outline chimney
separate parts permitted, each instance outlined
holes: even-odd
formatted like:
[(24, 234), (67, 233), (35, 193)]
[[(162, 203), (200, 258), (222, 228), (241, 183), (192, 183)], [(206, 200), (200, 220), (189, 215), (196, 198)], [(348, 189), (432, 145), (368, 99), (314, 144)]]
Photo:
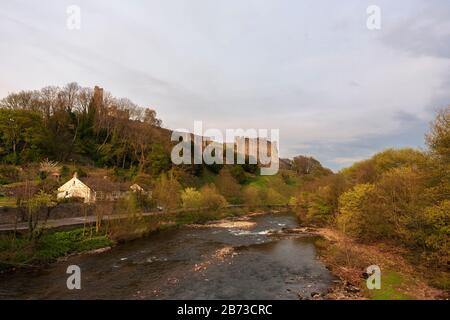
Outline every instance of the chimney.
[(73, 178), (77, 178), (78, 176), (77, 172), (74, 172), (73, 177)]

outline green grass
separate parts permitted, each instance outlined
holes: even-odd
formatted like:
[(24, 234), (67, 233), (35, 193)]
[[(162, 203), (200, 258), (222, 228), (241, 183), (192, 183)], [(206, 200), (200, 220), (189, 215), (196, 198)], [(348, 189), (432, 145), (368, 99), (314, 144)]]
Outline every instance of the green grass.
[(82, 252), (109, 246), (113, 243), (105, 234), (95, 234), (95, 231), (87, 229), (84, 233), (82, 228), (74, 229), (74, 230), (51, 233), (42, 237), (42, 238), (38, 243), (37, 248), (36, 257), (40, 259), (52, 259), (74, 253)]
[(40, 262), (49, 262), (57, 258), (71, 254), (92, 250), (112, 245), (114, 243), (103, 233), (96, 234), (95, 230), (78, 228), (73, 230), (52, 232), (45, 234), (34, 244), (25, 237), (2, 236), (0, 239), (0, 265), (6, 266), (28, 264), (34, 264)]
[(180, 213), (175, 216), (175, 222), (177, 225), (194, 224), (201, 224), (210, 221), (219, 219), (223, 217), (223, 216), (215, 212), (209, 211), (198, 211), (194, 212), (188, 212)]
[(241, 208), (225, 208), (216, 212), (212, 210), (206, 210), (187, 212), (179, 213), (174, 216), (175, 224), (179, 226), (187, 224), (200, 224), (229, 217), (234, 217), (243, 215), (246, 211)]
[(0, 207), (16, 207), (16, 198), (12, 197), (0, 197)]
[[(381, 289), (377, 289), (369, 290), (367, 288), (367, 293), (370, 299), (375, 300), (411, 300), (415, 298), (402, 292), (401, 288), (407, 286), (411, 281), (401, 274), (396, 272), (388, 271), (384, 271), (381, 276)], [(366, 287), (365, 280), (361, 287)]]

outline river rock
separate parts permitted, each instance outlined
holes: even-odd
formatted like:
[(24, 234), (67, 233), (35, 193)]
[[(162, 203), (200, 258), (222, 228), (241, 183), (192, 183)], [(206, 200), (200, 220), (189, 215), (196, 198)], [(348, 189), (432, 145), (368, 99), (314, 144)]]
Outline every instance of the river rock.
[(346, 285), (344, 289), (348, 292), (351, 293), (356, 293), (360, 292), (360, 288), (357, 287), (352, 285)]

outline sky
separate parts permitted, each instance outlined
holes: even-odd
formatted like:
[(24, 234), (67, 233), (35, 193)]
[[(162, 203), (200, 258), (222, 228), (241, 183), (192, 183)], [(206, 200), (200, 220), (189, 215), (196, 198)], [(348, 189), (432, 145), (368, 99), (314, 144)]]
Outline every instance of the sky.
[[(155, 109), (166, 127), (172, 129), (184, 128), (192, 130), (195, 119), (203, 121), (204, 128), (233, 129), (241, 128), (280, 129), (280, 156), (291, 157), (301, 154), (315, 157), (327, 167), (338, 170), (386, 148), (406, 146), (424, 148), (424, 135), (437, 109), (450, 105), (450, 0), (400, 0), (396, 1), (334, 0), (171, 0), (150, 1), (90, 0), (85, 1), (45, 0), (36, 1), (0, 0), (0, 98), (12, 92), (74, 82), (91, 87), (98, 85), (118, 97), (127, 97), (139, 105)], [(369, 5), (377, 5), (381, 11), (380, 29), (370, 30), (366, 24), (368, 17), (366, 10)], [(72, 29), (67, 27), (69, 5), (80, 7), (80, 29)]]

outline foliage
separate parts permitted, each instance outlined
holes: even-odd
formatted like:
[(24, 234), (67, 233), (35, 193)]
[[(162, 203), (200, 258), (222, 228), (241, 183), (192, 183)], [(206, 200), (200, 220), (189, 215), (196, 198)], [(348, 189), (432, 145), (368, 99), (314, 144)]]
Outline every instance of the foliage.
[(217, 190), (214, 184), (210, 184), (203, 187), (202, 187), (200, 191), (202, 196), (201, 197), (201, 203), (203, 208), (206, 208), (212, 210), (218, 210), (223, 208), (228, 204), (226, 200)]
[(186, 188), (181, 194), (182, 207), (185, 208), (193, 208), (200, 209), (202, 205), (202, 194), (194, 188)]
[(424, 213), (425, 231), (424, 240), (427, 247), (431, 249), (431, 252), (427, 253), (427, 258), (433, 261), (437, 261), (442, 264), (446, 264), (450, 259), (450, 200), (446, 200), (434, 206), (426, 208)]
[(450, 106), (449, 106), (439, 111), (433, 123), (432, 124), (430, 132), (426, 136), (426, 141), (428, 146), (433, 153), (442, 160), (450, 164)]
[(179, 206), (180, 202), (180, 191), (181, 187), (179, 183), (174, 176), (173, 172), (166, 173), (161, 174), (154, 187), (153, 195), (159, 205), (165, 210), (171, 210), (175, 209)]
[(430, 267), (444, 267), (449, 263), (450, 217), (450, 163), (449, 158), (450, 106), (439, 112), (426, 137), (429, 152), (410, 149), (389, 149), (375, 155), (370, 159), (358, 162), (336, 174), (309, 180), (300, 185), (299, 191), (294, 199), (300, 220), (311, 223), (318, 217), (330, 224), (336, 223), (341, 230), (359, 240), (370, 241), (392, 241), (407, 248), (412, 256), (424, 258)]
[(148, 155), (148, 159), (149, 165), (148, 163), (149, 170), (152, 175), (157, 176), (163, 172), (168, 171), (171, 167), (171, 163), (170, 154), (164, 148), (162, 144), (158, 143), (159, 144), (151, 144), (151, 150)]
[(167, 151), (157, 146), (164, 140), (164, 135), (160, 129), (161, 123), (154, 110), (139, 107), (129, 100), (116, 98), (106, 92), (103, 97), (88, 88), (83, 88), (75, 83), (70, 83), (63, 87), (47, 87), (37, 91), (24, 91), (10, 94), (0, 101), (0, 158), (4, 163), (18, 164), (47, 159), (64, 162), (71, 161), (81, 163), (114, 166), (122, 168), (137, 166), (140, 172), (147, 170), (155, 172), (167, 167)]
[(0, 109), (0, 155), (6, 163), (17, 164), (26, 161), (34, 161), (38, 160), (40, 156), (46, 152), (46, 148), (47, 130), (38, 112), (27, 110), (20, 110)]
[(237, 204), (241, 203), (241, 190), (240, 186), (235, 179), (228, 168), (224, 167), (219, 173), (215, 180), (215, 184), (220, 193), (227, 199), (230, 203)]
[(20, 173), (19, 169), (15, 166), (11, 165), (0, 165), (0, 184), (8, 184), (16, 182), (18, 182), (20, 178)]
[(243, 190), (243, 192), (244, 204), (251, 209), (253, 209), (260, 204), (260, 200), (258, 188), (254, 186), (246, 186)]
[(288, 203), (287, 199), (283, 196), (276, 190), (272, 188), (269, 188), (265, 194), (264, 197), (264, 201), (266, 205), (283, 205)]
[(300, 156), (296, 156), (292, 162), (292, 166), (293, 170), (297, 172), (297, 174), (302, 175), (310, 175), (316, 177), (327, 175), (333, 173), (328, 169), (324, 168), (320, 163), (320, 162), (312, 157)]
[(32, 263), (38, 261), (44, 262), (51, 261), (56, 258), (70, 254), (105, 247), (112, 245), (112, 241), (103, 233), (97, 233), (93, 230), (84, 230), (83, 227), (68, 231), (61, 231), (46, 233), (36, 242), (31, 241), (27, 238), (19, 236), (5, 235), (0, 236), (0, 261), (9, 265), (28, 263)]
[(368, 228), (371, 223), (370, 216), (366, 209), (366, 200), (374, 189), (374, 185), (370, 184), (358, 184), (349, 191), (342, 194), (339, 200), (340, 213), (337, 219), (337, 225), (343, 232), (356, 237), (365, 237), (370, 235)]

